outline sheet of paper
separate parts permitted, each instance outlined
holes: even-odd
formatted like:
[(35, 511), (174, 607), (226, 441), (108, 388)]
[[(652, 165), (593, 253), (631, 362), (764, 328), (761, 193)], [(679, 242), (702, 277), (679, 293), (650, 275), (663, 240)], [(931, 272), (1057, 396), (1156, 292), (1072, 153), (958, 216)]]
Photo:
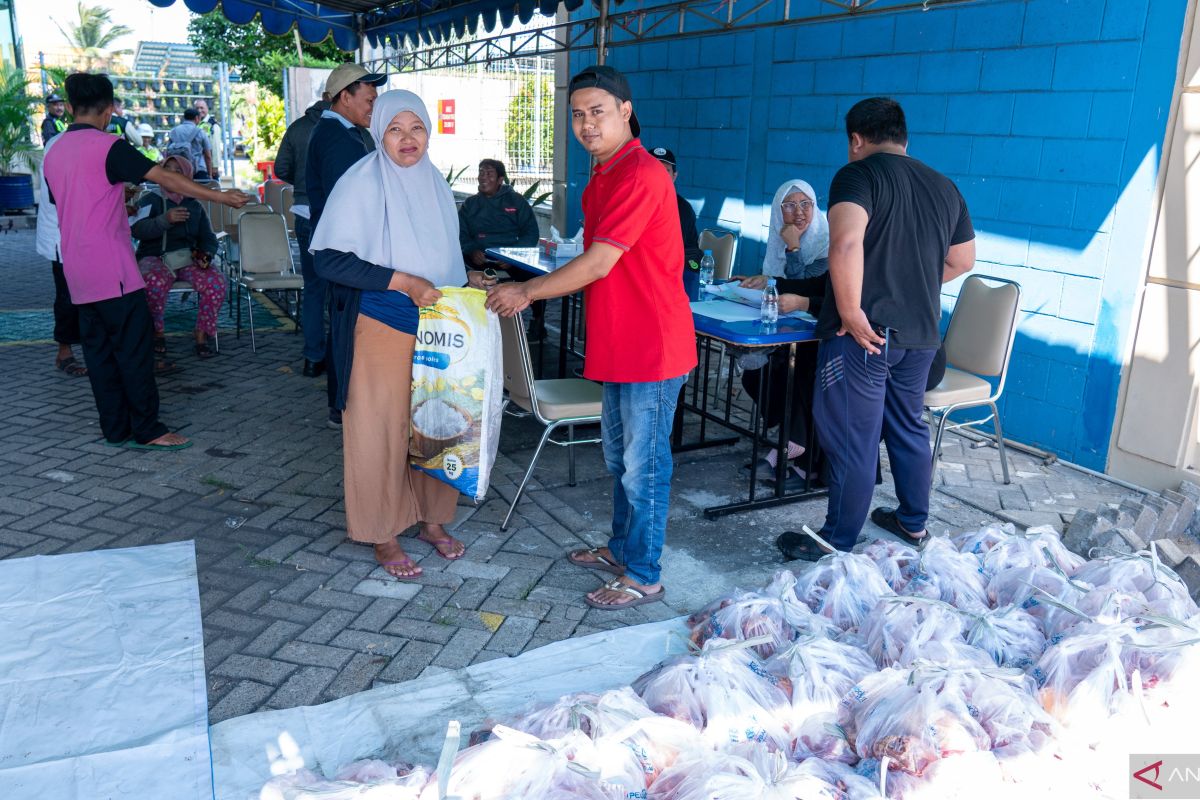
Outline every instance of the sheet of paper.
[(757, 308), (753, 308), (742, 304), (720, 299), (711, 299), (707, 301), (694, 302), (690, 304), (693, 313), (722, 321), (751, 321), (760, 319), (760, 312)]
[[(715, 297), (705, 302), (691, 302), (692, 312), (724, 321), (759, 320), (761, 313), (761, 290), (740, 288), (735, 282), (706, 287), (707, 291)], [(805, 320), (815, 322), (815, 318), (806, 312), (796, 311), (780, 315), (788, 318)], [(710, 311), (709, 306), (717, 307)], [(727, 308), (742, 309), (738, 311)]]

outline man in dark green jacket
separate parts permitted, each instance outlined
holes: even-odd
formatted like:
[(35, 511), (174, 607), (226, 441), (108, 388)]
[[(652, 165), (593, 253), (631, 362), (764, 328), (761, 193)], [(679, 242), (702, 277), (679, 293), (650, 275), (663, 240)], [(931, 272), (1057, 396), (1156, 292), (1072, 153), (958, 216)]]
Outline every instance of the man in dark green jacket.
[(479, 192), (465, 200), (459, 211), (460, 227), (460, 242), (467, 264), (477, 269), (487, 261), (484, 250), (493, 247), (535, 247), (540, 239), (537, 221), (528, 201), (510, 186), (504, 163), (493, 159), (483, 159), (479, 165), (478, 182)]
[[(460, 242), (466, 264), (469, 268), (480, 269), (488, 265), (485, 249), (495, 247), (537, 247), (539, 239), (539, 230), (536, 218), (528, 201), (510, 185), (504, 163), (494, 159), (483, 159), (479, 164), (478, 181), (479, 193), (466, 199), (459, 210)], [(533, 305), (533, 321), (529, 329), (533, 338), (540, 338), (544, 331), (545, 301), (539, 301)], [(528, 276), (514, 270), (511, 274), (515, 280), (523, 280)]]

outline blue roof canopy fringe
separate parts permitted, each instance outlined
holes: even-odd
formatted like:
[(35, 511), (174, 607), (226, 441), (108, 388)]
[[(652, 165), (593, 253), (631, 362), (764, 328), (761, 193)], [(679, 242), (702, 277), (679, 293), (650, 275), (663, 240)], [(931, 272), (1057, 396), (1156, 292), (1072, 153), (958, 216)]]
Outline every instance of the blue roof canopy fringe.
[[(518, 20), (527, 24), (539, 10), (543, 15), (554, 15), (560, 0), (399, 0), (248, 0), (182, 0), (188, 9), (200, 15), (218, 8), (232, 22), (245, 25), (258, 15), (266, 32), (282, 36), (297, 27), (301, 38), (310, 43), (320, 42), (331, 36), (339, 48), (348, 51), (357, 50), (364, 36), (372, 46), (377, 46), (383, 37), (395, 37), (417, 42), (434, 43), (476, 32), (481, 24), (484, 30), (491, 32), (498, 26), (507, 26)], [(563, 0), (562, 5), (573, 11), (583, 5), (584, 0)], [(151, 4), (164, 8), (172, 5), (178, 0), (148, 0)]]

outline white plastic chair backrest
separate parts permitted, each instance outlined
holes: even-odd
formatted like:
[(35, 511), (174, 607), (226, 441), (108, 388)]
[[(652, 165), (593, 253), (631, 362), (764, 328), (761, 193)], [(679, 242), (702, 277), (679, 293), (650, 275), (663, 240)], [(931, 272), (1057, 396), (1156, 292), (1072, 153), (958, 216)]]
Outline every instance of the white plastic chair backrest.
[(282, 191), (285, 184), (278, 181), (267, 181), (264, 185), (264, 204), (270, 207), (275, 213), (283, 213), (282, 198)]
[(294, 197), (294, 187), (290, 185), (284, 185), (281, 194), (281, 207), (280, 211), (284, 216), (289, 230), (294, 230), (294, 217), (292, 213), (292, 208)]
[(285, 223), (282, 215), (271, 213), (250, 213), (241, 215), (238, 220), (238, 233), (240, 249), (240, 261), (242, 272), (249, 274), (279, 274), (293, 270), (291, 251)]
[(533, 411), (536, 401), (536, 393), (529, 350), (521, 316), (516, 315), (508, 318), (501, 317), (504, 383), (504, 387), (512, 403), (527, 411)]
[(961, 288), (945, 338), (947, 362), (957, 368), (983, 377), (999, 377), (1006, 371), (1016, 327), (1020, 300), (1020, 285), (1014, 282), (987, 276), (969, 275)]
[(733, 233), (711, 229), (706, 229), (700, 233), (699, 245), (702, 250), (712, 250), (715, 263), (714, 275), (716, 279), (728, 279), (732, 273), (732, 269), (737, 240), (737, 236)]
[(239, 209), (233, 209), (226, 206), (221, 207), (225, 209), (224, 216), (224, 230), (237, 240), (240, 236), (239, 229), (239, 223), (242, 216), (250, 214), (268, 214), (275, 213), (267, 206), (262, 204), (254, 203), (245, 206)]

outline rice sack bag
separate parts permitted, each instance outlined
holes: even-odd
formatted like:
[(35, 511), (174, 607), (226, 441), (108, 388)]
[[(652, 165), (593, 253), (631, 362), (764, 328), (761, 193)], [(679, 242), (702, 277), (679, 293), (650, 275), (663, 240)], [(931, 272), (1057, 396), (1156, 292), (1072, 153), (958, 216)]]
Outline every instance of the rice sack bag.
[(410, 454), (412, 467), (447, 483), (479, 502), (486, 496), (491, 469), (496, 456), (501, 419), (503, 380), (501, 333), (498, 317), (485, 309), (486, 292), (471, 288), (441, 287), (442, 297), (432, 306), (421, 308), (412, 369)]

